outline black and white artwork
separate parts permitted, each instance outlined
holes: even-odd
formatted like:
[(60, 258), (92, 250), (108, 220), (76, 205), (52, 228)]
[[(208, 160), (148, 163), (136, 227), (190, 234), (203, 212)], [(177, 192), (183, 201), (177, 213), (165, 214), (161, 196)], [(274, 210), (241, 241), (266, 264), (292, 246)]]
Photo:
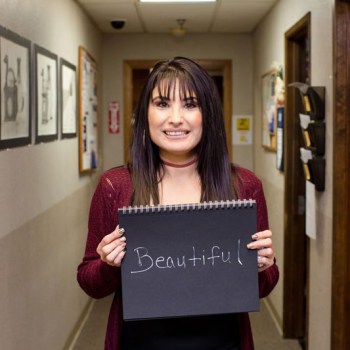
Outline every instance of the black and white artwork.
[(98, 167), (98, 109), (97, 86), (98, 76), (97, 64), (93, 57), (82, 47), (79, 47), (79, 104), (80, 108), (79, 113), (79, 126), (80, 130), (79, 137), (79, 167), (81, 173), (90, 172)]
[(35, 46), (36, 79), (36, 143), (55, 140), (58, 136), (58, 74), (57, 55), (54, 54), (39, 46)]
[(77, 133), (77, 86), (76, 67), (72, 64), (61, 58), (60, 64), (61, 72), (61, 89), (60, 93), (61, 99), (61, 123), (62, 137), (65, 138), (72, 137), (76, 137)]
[(1, 69), (0, 80), (1, 90), (0, 88), (1, 104), (0, 148), (2, 149), (26, 145), (31, 142), (30, 97), (30, 41), (21, 37), (15, 33), (0, 26), (0, 63)]

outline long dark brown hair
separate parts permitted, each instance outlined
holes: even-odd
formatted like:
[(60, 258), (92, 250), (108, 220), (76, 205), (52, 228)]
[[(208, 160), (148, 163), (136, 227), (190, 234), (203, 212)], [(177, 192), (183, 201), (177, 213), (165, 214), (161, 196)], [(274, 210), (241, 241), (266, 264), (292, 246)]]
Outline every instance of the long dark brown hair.
[(128, 164), (132, 177), (133, 186), (132, 205), (159, 204), (159, 196), (158, 187), (160, 171), (163, 165), (159, 155), (159, 149), (152, 141), (149, 134), (148, 109), (154, 88), (158, 89), (161, 96), (169, 97), (170, 93), (175, 89), (176, 81), (179, 82), (180, 93), (182, 97), (189, 95), (196, 96), (202, 115), (202, 137), (196, 148), (198, 159), (197, 169), (201, 182), (201, 201), (209, 201), (235, 199), (237, 193), (232, 176), (234, 176), (234, 167), (230, 164), (221, 101), (214, 81), (204, 69), (192, 60), (182, 57), (176, 57), (169, 60), (158, 62), (151, 71), (141, 93), (139, 101), (134, 112), (130, 150), (130, 160)]

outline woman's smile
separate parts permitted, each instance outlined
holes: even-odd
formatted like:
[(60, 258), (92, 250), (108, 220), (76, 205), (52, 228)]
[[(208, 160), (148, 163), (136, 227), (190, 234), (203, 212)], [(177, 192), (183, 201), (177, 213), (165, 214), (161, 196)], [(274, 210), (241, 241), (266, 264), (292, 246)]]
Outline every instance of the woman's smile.
[(164, 131), (164, 132), (167, 136), (174, 137), (184, 136), (188, 134), (190, 132), (186, 131), (182, 131), (178, 130), (180, 131)]

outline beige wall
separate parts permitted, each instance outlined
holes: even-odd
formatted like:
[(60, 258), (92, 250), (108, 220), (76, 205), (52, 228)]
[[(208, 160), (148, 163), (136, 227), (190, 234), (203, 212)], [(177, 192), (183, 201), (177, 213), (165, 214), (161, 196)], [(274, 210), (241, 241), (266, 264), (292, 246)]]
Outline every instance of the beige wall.
[[(311, 11), (311, 84), (317, 86), (326, 86), (326, 92), (326, 192), (317, 194), (316, 204), (317, 210), (317, 240), (310, 240), (310, 246), (309, 317), (309, 349), (330, 349), (331, 292), (332, 231), (332, 118), (333, 99), (332, 94), (332, 24), (333, 0), (281, 0), (273, 10), (256, 29), (253, 39), (254, 53), (254, 92), (255, 138), (254, 159), (255, 171), (263, 180), (268, 203), (271, 228), (275, 234), (274, 241), (280, 268), (283, 273), (283, 228), (284, 178), (283, 174), (276, 170), (275, 161), (276, 154), (263, 151), (261, 145), (261, 128), (259, 116), (261, 100), (260, 96), (259, 83), (261, 75), (271, 68), (271, 64), (275, 61), (284, 64), (284, 33), (308, 12)], [(283, 277), (282, 273), (280, 282), (270, 298), (270, 302), (277, 313), (280, 323), (283, 313), (282, 307)]]
[[(119, 101), (121, 105), (121, 117), (123, 113), (123, 60), (157, 59), (170, 58), (174, 56), (185, 56), (195, 59), (232, 59), (232, 107), (233, 114), (252, 114), (252, 39), (250, 35), (188, 35), (181, 39), (166, 35), (153, 35), (139, 34), (119, 35), (105, 35), (103, 41), (103, 118), (104, 122), (103, 129), (104, 169), (107, 169), (123, 163), (123, 131), (118, 135), (108, 133), (107, 118), (109, 101)], [(233, 150), (233, 157), (235, 162), (252, 170), (252, 146), (235, 146)]]
[[(86, 233), (87, 213), (95, 176), (79, 177), (78, 166), (78, 145), (76, 138), (0, 151), (0, 274), (1, 278), (0, 295), (0, 329), (1, 349), (62, 349), (80, 316), (88, 300), (76, 283), (76, 267), (82, 255)], [(0, 0), (0, 25), (9, 29), (76, 65), (79, 45), (83, 45), (100, 63), (100, 34), (72, 0)]]

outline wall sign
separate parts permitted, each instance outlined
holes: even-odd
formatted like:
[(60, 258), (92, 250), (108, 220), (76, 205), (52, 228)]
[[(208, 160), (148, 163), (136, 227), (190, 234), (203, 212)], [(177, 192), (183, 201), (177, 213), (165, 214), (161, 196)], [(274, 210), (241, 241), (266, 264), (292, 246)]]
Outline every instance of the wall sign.
[(252, 143), (252, 116), (248, 115), (234, 115), (233, 118), (233, 130), (232, 134), (233, 138), (233, 144), (236, 145), (251, 145)]
[(119, 103), (114, 101), (110, 102), (109, 103), (109, 110), (108, 114), (109, 126), (109, 133), (114, 134), (119, 134), (120, 130), (120, 110)]

